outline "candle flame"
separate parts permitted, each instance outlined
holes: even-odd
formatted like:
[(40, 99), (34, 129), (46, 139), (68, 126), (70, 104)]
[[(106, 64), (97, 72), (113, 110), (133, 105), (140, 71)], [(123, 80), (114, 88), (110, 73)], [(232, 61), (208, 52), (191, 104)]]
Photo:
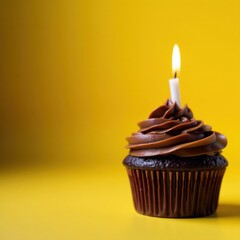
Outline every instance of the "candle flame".
[(175, 44), (173, 48), (172, 57), (172, 69), (174, 77), (176, 77), (180, 70), (181, 64), (180, 56), (180, 52), (179, 48), (177, 44)]

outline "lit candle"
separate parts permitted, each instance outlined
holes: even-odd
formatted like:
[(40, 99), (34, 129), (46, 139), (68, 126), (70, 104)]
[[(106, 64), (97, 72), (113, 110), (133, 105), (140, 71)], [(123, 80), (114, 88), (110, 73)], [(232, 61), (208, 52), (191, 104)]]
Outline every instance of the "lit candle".
[(173, 48), (172, 59), (172, 64), (173, 78), (169, 80), (170, 89), (171, 95), (171, 99), (173, 103), (175, 102), (177, 103), (179, 107), (181, 107), (180, 94), (179, 84), (179, 80), (177, 77), (179, 73), (180, 69), (180, 52), (179, 48), (177, 44), (175, 44)]

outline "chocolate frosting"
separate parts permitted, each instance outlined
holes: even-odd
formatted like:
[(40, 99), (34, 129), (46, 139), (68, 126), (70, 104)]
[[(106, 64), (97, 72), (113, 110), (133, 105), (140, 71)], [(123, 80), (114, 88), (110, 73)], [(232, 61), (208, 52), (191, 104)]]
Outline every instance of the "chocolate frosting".
[(204, 125), (203, 121), (195, 119), (191, 110), (186, 106), (181, 108), (170, 100), (167, 100), (166, 103), (155, 110), (150, 114), (149, 119), (143, 121), (138, 124), (140, 128), (138, 132), (127, 138), (128, 143), (128, 147), (132, 156), (145, 157), (163, 155), (176, 155), (181, 157), (185, 157), (203, 155), (213, 155), (220, 152), (227, 144), (227, 140), (225, 136), (212, 130), (211, 126)]

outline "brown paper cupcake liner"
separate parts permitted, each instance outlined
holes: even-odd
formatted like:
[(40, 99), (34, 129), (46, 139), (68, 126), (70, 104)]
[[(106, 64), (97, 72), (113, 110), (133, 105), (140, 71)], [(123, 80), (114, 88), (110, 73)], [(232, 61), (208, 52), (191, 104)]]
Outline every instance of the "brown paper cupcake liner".
[(218, 203), (219, 193), (223, 176), (226, 168), (192, 171), (177, 171), (155, 170), (144, 170), (129, 168), (126, 169), (129, 177), (132, 193), (134, 206), (137, 212), (145, 215), (159, 217), (170, 217), (174, 218), (185, 217), (197, 217), (211, 215), (216, 211)]

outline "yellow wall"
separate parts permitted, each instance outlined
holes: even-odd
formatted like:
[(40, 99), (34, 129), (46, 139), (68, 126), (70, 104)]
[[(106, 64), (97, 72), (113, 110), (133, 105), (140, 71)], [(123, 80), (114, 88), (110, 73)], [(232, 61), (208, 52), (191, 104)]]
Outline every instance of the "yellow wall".
[(13, 1), (1, 1), (0, 11), (1, 43), (0, 75), (1, 79), (0, 95), (1, 103), (1, 161), (15, 164), (45, 162), (79, 163), (85, 166), (111, 164), (121, 164), (122, 158), (127, 154), (125, 137), (137, 130), (136, 122), (146, 118), (153, 109), (164, 102), (169, 96), (168, 80), (171, 76), (171, 57), (173, 43), (179, 43), (182, 58), (181, 89), (182, 102), (188, 104), (198, 118), (203, 120), (228, 137), (230, 143), (224, 152), (231, 163), (239, 166), (238, 160), (240, 88), (239, 66), (240, 62), (240, 1), (235, 0), (201, 1), (184, 0), (180, 1), (170, 0), (166, 1), (152, 0), (123, 0), (49, 1)]

